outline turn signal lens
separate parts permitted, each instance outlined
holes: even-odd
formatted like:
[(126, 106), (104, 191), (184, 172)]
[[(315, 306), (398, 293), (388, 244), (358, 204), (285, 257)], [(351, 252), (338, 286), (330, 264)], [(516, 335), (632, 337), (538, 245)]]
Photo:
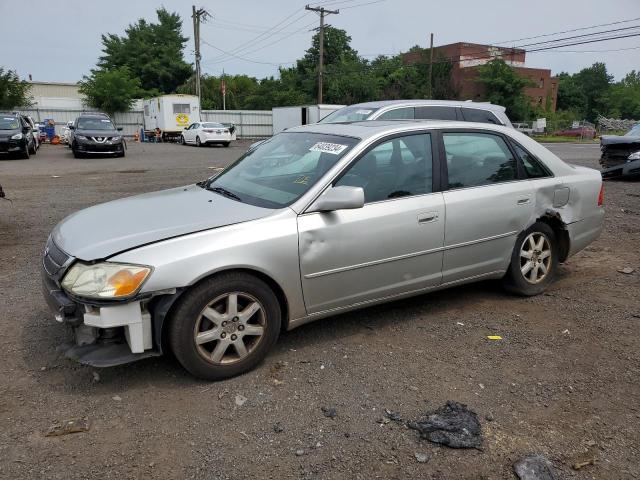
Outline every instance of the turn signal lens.
[(603, 206), (604, 202), (604, 184), (602, 184), (600, 190), (598, 198), (598, 202), (597, 205), (599, 206)]
[(91, 265), (76, 263), (65, 276), (62, 283), (62, 287), (73, 294), (84, 297), (105, 299), (112, 298), (123, 298), (131, 296), (137, 293), (151, 272), (151, 268), (145, 266), (129, 265), (105, 262)]

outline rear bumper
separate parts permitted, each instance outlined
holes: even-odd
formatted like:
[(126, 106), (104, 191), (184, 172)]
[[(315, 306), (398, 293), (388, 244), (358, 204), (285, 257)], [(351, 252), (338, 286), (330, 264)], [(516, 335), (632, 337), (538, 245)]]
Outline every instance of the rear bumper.
[(586, 247), (598, 238), (602, 231), (605, 212), (605, 208), (597, 207), (594, 211), (592, 215), (580, 221), (569, 224), (566, 227), (569, 234), (570, 242), (570, 248), (568, 256), (572, 256)]

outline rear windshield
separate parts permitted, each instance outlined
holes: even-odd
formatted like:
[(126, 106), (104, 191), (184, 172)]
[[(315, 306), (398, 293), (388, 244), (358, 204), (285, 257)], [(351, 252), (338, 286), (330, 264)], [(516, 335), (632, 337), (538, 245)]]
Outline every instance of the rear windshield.
[(114, 130), (114, 126), (110, 120), (105, 118), (99, 118), (86, 117), (78, 119), (78, 129), (87, 130)]
[(246, 153), (237, 161), (220, 174), (205, 183), (204, 187), (217, 193), (231, 197), (238, 201), (266, 208), (281, 208), (292, 204), (311, 188), (318, 180), (361, 140), (357, 138), (313, 133), (300, 133), (287, 132), (278, 134)]
[(223, 124), (210, 122), (204, 122), (206, 123), (202, 123), (202, 127), (205, 128), (217, 128), (221, 129), (222, 128), (227, 128), (222, 125)]
[(636, 136), (640, 137), (640, 124), (635, 126), (630, 130), (630, 131), (625, 134), (625, 136)]
[(18, 129), (19, 127), (19, 120), (15, 117), (1, 117), (0, 115), (0, 129), (3, 130), (11, 130)]
[(380, 108), (370, 108), (355, 106), (348, 106), (335, 111), (322, 119), (319, 123), (353, 122), (358, 121), (367, 120), (370, 116)]

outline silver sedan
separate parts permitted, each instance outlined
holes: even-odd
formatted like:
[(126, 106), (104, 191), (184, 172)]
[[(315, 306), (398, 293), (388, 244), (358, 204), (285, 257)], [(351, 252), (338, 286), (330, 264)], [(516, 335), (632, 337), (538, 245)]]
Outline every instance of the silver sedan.
[(323, 124), (294, 128), (265, 141), (216, 176), (196, 184), (104, 203), (73, 214), (54, 227), (43, 256), (43, 284), (46, 298), (58, 322), (71, 325), (74, 337), (66, 356), (94, 366), (110, 366), (160, 354), (169, 347), (188, 372), (206, 379), (220, 379), (245, 372), (260, 363), (281, 332), (336, 313), (484, 279), (501, 279), (508, 290), (521, 295), (538, 295), (551, 284), (560, 263), (592, 242), (601, 232), (604, 215), (602, 181), (598, 171), (566, 164), (538, 143), (509, 127), (457, 122), (370, 121), (347, 124)]

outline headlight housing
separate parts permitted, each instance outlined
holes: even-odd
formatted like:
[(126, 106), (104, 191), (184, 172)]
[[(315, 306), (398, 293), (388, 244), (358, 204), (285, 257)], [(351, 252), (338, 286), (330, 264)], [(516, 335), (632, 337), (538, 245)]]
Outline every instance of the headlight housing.
[(85, 136), (81, 135), (76, 135), (76, 139), (85, 141), (89, 139)]
[(82, 263), (74, 264), (62, 280), (62, 287), (70, 293), (81, 297), (101, 299), (119, 299), (131, 297), (138, 292), (152, 271), (151, 267), (141, 265), (123, 264), (103, 262), (91, 265)]
[(111, 142), (119, 142), (121, 140), (121, 136), (115, 136), (111, 137)]
[(640, 151), (636, 151), (638, 152), (631, 153), (628, 157), (628, 160), (632, 161), (635, 160), (640, 160)]
[(11, 137), (12, 140), (19, 140), (23, 138), (23, 134), (21, 133), (17, 133), (12, 136)]

